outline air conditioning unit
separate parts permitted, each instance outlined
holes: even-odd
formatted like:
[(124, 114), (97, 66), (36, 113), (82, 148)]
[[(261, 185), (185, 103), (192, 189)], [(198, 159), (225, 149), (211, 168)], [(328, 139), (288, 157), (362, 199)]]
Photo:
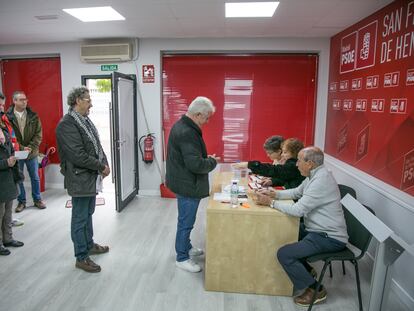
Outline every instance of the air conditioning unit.
[(82, 62), (93, 63), (118, 62), (123, 62), (132, 60), (133, 56), (133, 46), (131, 42), (125, 43), (113, 43), (91, 44), (85, 44), (81, 45), (80, 57)]

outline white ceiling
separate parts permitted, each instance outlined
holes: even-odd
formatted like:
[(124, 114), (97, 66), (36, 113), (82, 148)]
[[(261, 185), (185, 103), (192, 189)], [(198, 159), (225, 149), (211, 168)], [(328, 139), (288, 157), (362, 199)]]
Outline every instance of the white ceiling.
[[(62, 0), (0, 0), (0, 45), (11, 44), (53, 42), (76, 41), (85, 39), (125, 37), (152, 38), (209, 38), (232, 37), (330, 37), (378, 10), (393, 0), (280, 0), (280, 4), (273, 18), (241, 18), (225, 19), (224, 14), (224, 0)], [(63, 12), (62, 8), (71, 8), (91, 6), (107, 6), (111, 6), (125, 17), (126, 21), (84, 23)], [(58, 15), (56, 20), (39, 20), (34, 17), (46, 15)], [(250, 2), (245, 0), (226, 0), (230, 2)]]

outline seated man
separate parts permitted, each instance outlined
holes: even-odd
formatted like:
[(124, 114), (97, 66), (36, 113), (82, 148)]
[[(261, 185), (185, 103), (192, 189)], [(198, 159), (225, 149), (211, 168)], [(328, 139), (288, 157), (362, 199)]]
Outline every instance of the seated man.
[[(257, 204), (269, 206), (293, 216), (304, 217), (304, 222), (300, 228), (299, 241), (282, 247), (278, 250), (277, 255), (279, 261), (291, 280), (296, 290), (305, 290), (301, 295), (294, 297), (294, 302), (301, 306), (309, 306), (316, 288), (317, 283), (314, 277), (316, 273), (310, 265), (306, 262), (306, 258), (319, 253), (340, 251), (345, 247), (348, 240), (348, 236), (343, 212), (340, 202), (340, 195), (337, 183), (332, 175), (323, 165), (324, 156), (322, 151), (316, 147), (307, 147), (299, 152), (297, 164), (299, 170), (306, 179), (296, 188), (280, 191), (272, 190), (260, 190), (255, 199)], [(314, 304), (324, 301), (328, 295), (325, 288), (321, 285)], [(287, 203), (273, 199), (297, 199), (297, 203)]]

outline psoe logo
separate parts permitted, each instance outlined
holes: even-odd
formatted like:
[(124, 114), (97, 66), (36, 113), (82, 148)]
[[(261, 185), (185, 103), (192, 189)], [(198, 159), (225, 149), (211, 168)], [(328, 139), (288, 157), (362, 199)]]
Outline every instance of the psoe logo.
[(357, 33), (356, 31), (349, 34), (341, 39), (340, 56), (340, 71), (341, 75), (343, 73), (350, 72), (355, 70), (356, 60), (356, 53), (357, 37)]

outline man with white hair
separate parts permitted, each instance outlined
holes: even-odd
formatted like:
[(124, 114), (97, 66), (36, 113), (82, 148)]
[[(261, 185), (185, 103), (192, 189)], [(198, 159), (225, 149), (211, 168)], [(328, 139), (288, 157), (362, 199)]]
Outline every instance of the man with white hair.
[[(294, 302), (301, 306), (309, 306), (316, 289), (317, 282), (315, 279), (316, 271), (306, 262), (306, 258), (319, 253), (340, 251), (345, 248), (348, 238), (344, 214), (341, 206), (339, 188), (332, 174), (323, 166), (324, 154), (319, 148), (311, 146), (301, 150), (298, 155), (297, 167), (302, 175), (307, 178), (297, 188), (279, 191), (267, 190), (257, 193), (256, 203), (274, 208), (290, 215), (304, 218), (304, 223), (300, 226), (299, 241), (282, 247), (278, 250), (277, 255), (279, 261), (291, 280), (296, 290), (305, 290), (302, 294), (294, 298)], [(324, 301), (327, 296), (326, 289), (321, 285), (316, 296), (315, 304)], [(274, 200), (277, 199), (289, 199), (298, 200), (295, 204)]]
[(169, 189), (176, 194), (178, 209), (178, 219), (175, 245), (176, 253), (176, 266), (184, 270), (191, 272), (199, 272), (202, 268), (191, 258), (203, 254), (202, 250), (192, 246), (190, 239), (190, 235), (194, 225), (200, 200), (205, 197), (209, 196), (209, 188), (208, 173), (216, 167), (219, 158), (214, 155), (208, 155), (202, 135), (201, 129), (208, 121), (215, 111), (215, 107), (210, 99), (199, 96), (193, 100), (188, 109), (187, 113), (180, 118), (173, 126), (170, 132), (167, 150), (166, 173), (166, 183)]

